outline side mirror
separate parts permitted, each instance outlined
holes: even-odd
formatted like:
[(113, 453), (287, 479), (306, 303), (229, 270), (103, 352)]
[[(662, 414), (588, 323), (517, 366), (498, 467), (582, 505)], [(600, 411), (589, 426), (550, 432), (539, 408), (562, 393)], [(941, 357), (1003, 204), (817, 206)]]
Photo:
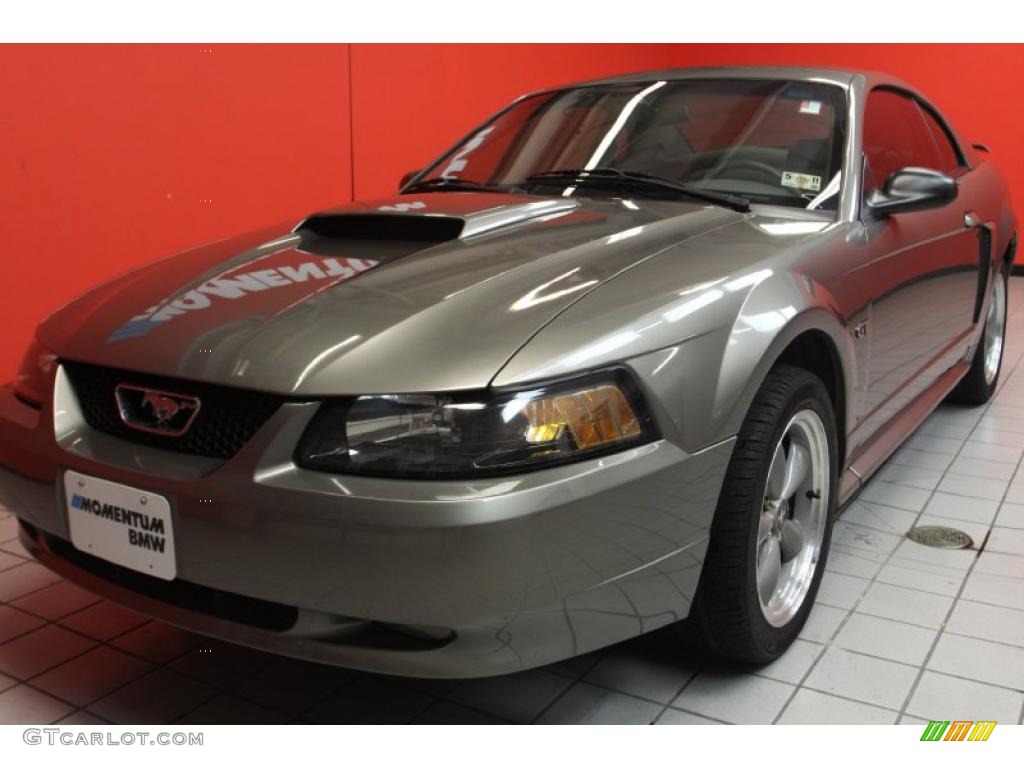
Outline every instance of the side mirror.
[(407, 172), (401, 178), (399, 186), (399, 191), (404, 188), (407, 184), (422, 171), (418, 169)]
[(935, 170), (924, 168), (908, 167), (894, 172), (886, 182), (883, 190), (873, 192), (867, 202), (869, 209), (878, 216), (932, 209), (944, 206), (956, 199), (958, 191), (957, 181), (945, 174)]

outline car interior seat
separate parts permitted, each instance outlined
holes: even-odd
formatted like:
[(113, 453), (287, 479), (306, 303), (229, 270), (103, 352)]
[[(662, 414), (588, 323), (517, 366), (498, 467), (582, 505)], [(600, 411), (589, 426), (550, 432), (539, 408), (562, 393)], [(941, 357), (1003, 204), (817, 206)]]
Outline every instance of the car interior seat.
[(650, 121), (652, 127), (643, 131), (624, 148), (624, 156), (619, 165), (625, 170), (636, 172), (651, 173), (672, 178), (679, 178), (679, 168), (694, 151), (682, 131), (682, 126), (688, 118), (688, 108), (682, 101), (675, 101), (658, 107), (652, 114)]

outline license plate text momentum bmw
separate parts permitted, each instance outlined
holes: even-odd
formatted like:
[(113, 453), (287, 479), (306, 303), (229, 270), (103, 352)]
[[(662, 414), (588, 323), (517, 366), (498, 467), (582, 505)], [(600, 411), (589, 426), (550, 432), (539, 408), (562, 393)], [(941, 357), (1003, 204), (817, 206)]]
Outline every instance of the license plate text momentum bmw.
[(174, 540), (169, 502), (164, 497), (128, 486), (68, 471), (63, 475), (69, 528), (72, 542), (79, 550), (123, 566), (167, 580), (174, 579), (176, 574)]

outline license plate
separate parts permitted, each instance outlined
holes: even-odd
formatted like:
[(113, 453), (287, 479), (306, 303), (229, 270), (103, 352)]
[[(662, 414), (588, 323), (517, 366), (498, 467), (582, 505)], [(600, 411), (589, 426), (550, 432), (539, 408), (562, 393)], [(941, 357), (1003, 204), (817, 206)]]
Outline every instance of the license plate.
[(170, 504), (166, 498), (151, 492), (66, 470), (64, 480), (70, 536), (73, 545), (79, 550), (119, 565), (166, 580), (175, 579), (176, 566)]

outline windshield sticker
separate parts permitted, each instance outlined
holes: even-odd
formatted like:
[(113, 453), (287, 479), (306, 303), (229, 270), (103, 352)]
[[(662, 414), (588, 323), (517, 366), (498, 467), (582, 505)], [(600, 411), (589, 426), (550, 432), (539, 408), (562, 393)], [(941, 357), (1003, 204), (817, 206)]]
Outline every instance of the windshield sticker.
[(468, 162), (468, 156), (483, 144), (487, 136), (494, 130), (495, 126), (492, 125), (476, 133), (470, 140), (466, 142), (445, 168), (439, 175), (442, 178), (453, 179), (464, 170)]
[(784, 186), (804, 190), (808, 190), (816, 192), (820, 191), (821, 187), (821, 176), (793, 172), (791, 171), (784, 171), (782, 175), (781, 184)]
[(822, 103), (818, 100), (804, 100), (800, 102), (799, 112), (802, 114), (807, 114), (816, 115), (820, 114)]

